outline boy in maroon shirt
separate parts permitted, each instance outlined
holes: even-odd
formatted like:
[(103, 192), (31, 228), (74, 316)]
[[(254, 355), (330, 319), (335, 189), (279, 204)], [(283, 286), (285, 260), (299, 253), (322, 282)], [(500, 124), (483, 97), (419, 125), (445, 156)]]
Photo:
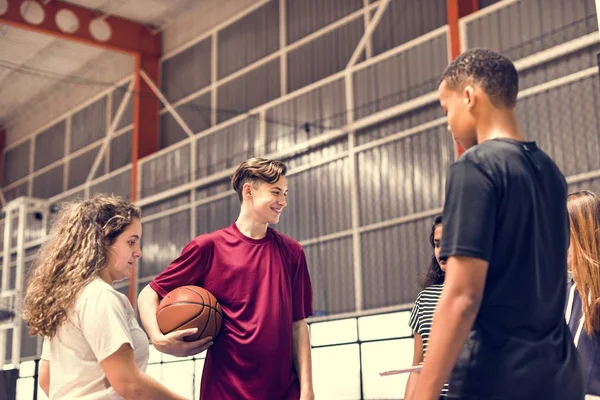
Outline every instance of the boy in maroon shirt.
[[(138, 303), (141, 319), (154, 346), (159, 351), (176, 356), (188, 356), (200, 353), (209, 347), (202, 377), (200, 399), (218, 400), (223, 399), (299, 399), (314, 399), (311, 371), (311, 349), (308, 328), (304, 319), (312, 314), (312, 289), (304, 251), (298, 242), (267, 227), (278, 222), (282, 211), (287, 204), (287, 190), (286, 167), (282, 162), (257, 158), (253, 158), (242, 163), (232, 178), (232, 185), (242, 203), (239, 218), (227, 228), (198, 236), (186, 245), (181, 254), (140, 293)], [(222, 307), (224, 317), (221, 331), (214, 343), (208, 338), (192, 342), (184, 342), (182, 333), (189, 334), (195, 331), (164, 334), (158, 328), (156, 312), (160, 299), (170, 291), (184, 285), (195, 285), (205, 288), (215, 295)]]

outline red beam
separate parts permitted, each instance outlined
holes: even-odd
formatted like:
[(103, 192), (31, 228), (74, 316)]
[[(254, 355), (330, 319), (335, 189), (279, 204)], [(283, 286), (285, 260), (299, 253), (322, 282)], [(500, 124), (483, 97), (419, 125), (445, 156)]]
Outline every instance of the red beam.
[[(159, 145), (158, 118), (159, 102), (139, 73), (142, 69), (154, 82), (158, 82), (159, 66), (159, 61), (157, 57), (141, 56), (136, 56), (135, 62), (134, 85), (135, 95), (133, 100), (134, 114), (134, 126), (132, 142), (132, 169), (131, 200), (136, 202), (138, 194), (137, 190), (138, 184), (138, 166), (139, 159), (158, 151)], [(137, 267), (133, 266), (129, 280), (128, 297), (134, 309), (136, 309), (137, 281)]]
[(135, 156), (137, 159), (145, 157), (155, 152), (159, 149), (159, 133), (158, 128), (159, 120), (158, 116), (159, 112), (160, 101), (154, 94), (146, 82), (139, 75), (139, 71), (143, 70), (152, 81), (159, 87), (158, 81), (159, 73), (159, 61), (158, 57), (141, 56), (139, 60), (136, 60), (136, 74), (138, 77), (139, 86), (135, 93), (140, 95), (135, 97), (139, 103), (139, 109), (135, 118), (136, 123), (135, 125), (139, 128), (138, 133), (140, 139), (138, 143), (138, 150)]
[[(135, 22), (115, 16), (104, 17), (104, 21), (111, 27), (112, 34), (106, 42), (100, 42), (91, 35), (89, 28), (91, 22), (100, 17), (95, 11), (71, 4), (57, 1), (50, 2), (43, 6), (45, 16), (43, 21), (38, 25), (31, 24), (22, 17), (20, 9), (25, 0), (7, 0), (8, 9), (6, 13), (0, 16), (0, 23), (68, 40), (75, 41), (109, 50), (134, 54), (142, 53), (159, 57), (162, 51), (160, 37), (156, 41), (158, 35), (153, 35), (147, 27)], [(79, 22), (78, 29), (72, 33), (66, 33), (60, 30), (56, 23), (56, 14), (62, 10), (68, 10), (74, 13)]]
[(3, 178), (3, 171), (2, 169), (4, 165), (3, 158), (4, 150), (6, 143), (6, 132), (4, 127), (0, 126), (0, 186), (4, 185)]
[[(447, 0), (447, 16), (449, 29), (450, 51), (451, 52), (450, 57), (452, 61), (461, 54), (461, 43), (460, 34), (459, 19), (472, 13), (478, 10), (478, 0)], [(455, 154), (457, 158), (466, 150), (457, 142), (455, 142)]]
[(136, 201), (138, 194), (137, 190), (138, 164), (139, 159), (149, 155), (157, 151), (159, 147), (158, 115), (159, 111), (159, 100), (154, 94), (140, 75), (140, 71), (144, 71), (153, 82), (157, 82), (159, 70), (159, 62), (158, 58), (154, 58), (141, 56), (136, 56), (135, 63), (133, 108), (134, 112), (133, 118), (132, 157), (132, 174), (131, 197), (132, 201)]

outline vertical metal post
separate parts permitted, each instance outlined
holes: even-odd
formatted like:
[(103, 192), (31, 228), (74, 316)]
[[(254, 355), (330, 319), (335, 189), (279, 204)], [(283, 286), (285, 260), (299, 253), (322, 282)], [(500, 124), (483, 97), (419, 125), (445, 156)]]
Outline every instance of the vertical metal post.
[(596, 13), (598, 26), (600, 30), (600, 0), (595, 0)]
[(255, 149), (259, 149), (258, 154), (263, 155), (268, 153), (267, 144), (267, 138), (266, 115), (266, 110), (262, 109), (258, 115), (258, 132)]
[(218, 40), (217, 31), (211, 35), (211, 126), (217, 125), (217, 111), (218, 107), (217, 102), (217, 87), (216, 83), (217, 81), (218, 55), (217, 48), (218, 44)]
[(17, 369), (20, 362), (22, 330), (22, 318), (20, 313), (23, 293), (23, 283), (25, 272), (25, 230), (27, 214), (27, 204), (24, 200), (19, 206), (18, 211), (16, 255), (16, 270), (15, 289), (16, 293), (15, 300), (15, 310), (12, 346), (12, 364)]
[(28, 179), (28, 188), (27, 195), (29, 196), (33, 196), (33, 175), (34, 169), (35, 163), (34, 165), (35, 149), (35, 137), (37, 136), (33, 136), (30, 140), (29, 153)]
[(70, 151), (70, 147), (71, 129), (72, 125), (71, 121), (72, 119), (72, 115), (70, 115), (66, 118), (65, 129), (65, 140), (64, 153), (66, 160), (64, 164), (63, 185), (63, 189), (64, 191), (68, 190), (69, 186), (69, 179), (68, 181), (70, 165), (71, 158), (68, 156)]
[[(360, 224), (358, 186), (358, 174), (355, 149), (356, 145), (355, 140), (355, 132), (351, 130), (348, 134), (349, 166), (351, 198), (351, 210), (352, 214), (351, 219), (353, 258), (354, 281), (355, 297), (355, 310), (360, 312), (363, 308), (362, 260), (361, 257), (361, 244), (359, 228)], [(347, 118), (347, 125), (354, 123), (354, 104), (353, 77), (351, 69), (347, 69), (345, 76), (345, 91)]]
[(281, 96), (287, 95), (287, 53), (286, 49), (287, 43), (286, 3), (286, 0), (279, 0), (279, 22), (280, 44), (280, 74)]
[[(5, 211), (4, 238), (3, 239), (4, 246), (3, 251), (2, 278), (1, 292), (4, 293), (8, 290), (10, 261), (11, 238), (12, 226), (12, 208), (6, 206)], [(0, 332), (0, 369), (6, 362), (7, 330), (3, 329)]]
[[(190, 238), (194, 238), (198, 234), (197, 225), (197, 208), (195, 205), (197, 189), (192, 187), (190, 190), (190, 200), (189, 204), (191, 205), (190, 212)], [(194, 137), (194, 140), (190, 141), (190, 169), (189, 173), (190, 175), (189, 183), (195, 180), (197, 176), (198, 166), (198, 154), (197, 150), (198, 144), (198, 139)]]
[[(364, 20), (365, 32), (368, 27), (371, 18), (370, 13), (369, 0), (363, 0), (364, 18)], [(372, 43), (372, 35), (371, 35), (365, 45), (366, 58), (368, 59), (372, 57), (373, 56)]]
[[(111, 125), (112, 109), (112, 99), (113, 97), (111, 92), (107, 96), (106, 119), (106, 131), (104, 135), (109, 136), (112, 134), (110, 130)], [(104, 165), (105, 171), (110, 172), (110, 156), (111, 158), (110, 149), (110, 142), (106, 149), (106, 155), (104, 158)], [(115, 131), (119, 129), (115, 125)]]

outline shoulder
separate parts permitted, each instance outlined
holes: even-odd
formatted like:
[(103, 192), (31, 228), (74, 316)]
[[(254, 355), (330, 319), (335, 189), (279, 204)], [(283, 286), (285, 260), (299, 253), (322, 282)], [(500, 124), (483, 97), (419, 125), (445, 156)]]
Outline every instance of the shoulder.
[[(495, 161), (507, 156), (520, 154), (519, 146), (512, 142), (500, 140), (488, 140), (465, 151), (459, 159), (467, 160), (476, 164), (483, 163), (483, 164)], [(525, 141), (522, 145), (526, 145)]]
[(123, 295), (117, 291), (110, 285), (101, 279), (100, 278), (96, 278), (84, 287), (81, 291), (79, 298), (83, 300), (91, 298), (95, 298), (102, 295), (109, 295), (116, 298), (120, 295)]
[(435, 284), (437, 285), (432, 285), (422, 290), (419, 296), (421, 301), (424, 302), (435, 300), (440, 296), (443, 289), (443, 284)]
[(101, 307), (120, 308), (128, 309), (129, 301), (126, 296), (116, 290), (110, 285), (99, 278), (97, 278), (84, 287), (78, 297), (76, 302), (76, 306), (79, 310), (94, 309)]
[(227, 234), (227, 229), (223, 229), (215, 231), (208, 233), (204, 233), (193, 238), (186, 246), (191, 249), (201, 249), (199, 250), (208, 249), (212, 249), (216, 241), (222, 240)]
[(303, 252), (303, 248), (301, 244), (297, 241), (288, 236), (281, 233), (269, 227), (269, 231), (273, 234), (279, 245), (285, 248), (295, 258), (299, 256)]
[(476, 173), (481, 173), (491, 178), (493, 175), (499, 160), (503, 157), (501, 154), (504, 150), (497, 151), (494, 146), (486, 145), (489, 143), (485, 142), (485, 143), (473, 147), (467, 150), (451, 165), (450, 170), (451, 172), (463, 174)]

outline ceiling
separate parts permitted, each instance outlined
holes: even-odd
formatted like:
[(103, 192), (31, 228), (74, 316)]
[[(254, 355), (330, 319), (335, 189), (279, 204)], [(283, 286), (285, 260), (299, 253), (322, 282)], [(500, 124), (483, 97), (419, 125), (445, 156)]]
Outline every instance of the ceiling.
[[(71, 41), (57, 38), (31, 31), (0, 24), (0, 123), (7, 131), (7, 145), (50, 122), (93, 95), (112, 86), (133, 72), (133, 61), (130, 56)], [(65, 2), (94, 10), (100, 15), (113, 15), (129, 19), (148, 26), (153, 31), (163, 31), (163, 43), (166, 51), (191, 39), (190, 34), (196, 35), (232, 17), (257, 0), (70, 0)], [(174, 30), (171, 38), (165, 37), (168, 29)], [(42, 5), (49, 0), (38, 0)], [(183, 21), (188, 27), (179, 27)]]

